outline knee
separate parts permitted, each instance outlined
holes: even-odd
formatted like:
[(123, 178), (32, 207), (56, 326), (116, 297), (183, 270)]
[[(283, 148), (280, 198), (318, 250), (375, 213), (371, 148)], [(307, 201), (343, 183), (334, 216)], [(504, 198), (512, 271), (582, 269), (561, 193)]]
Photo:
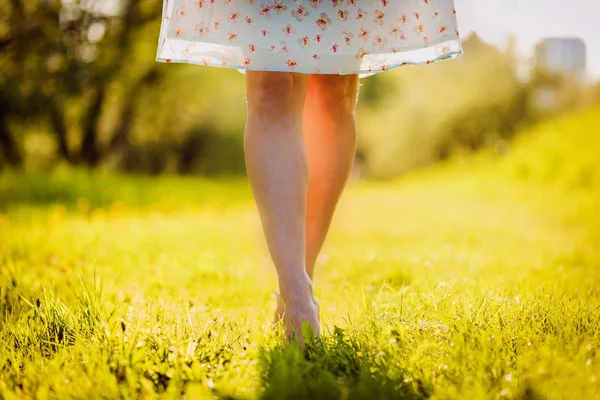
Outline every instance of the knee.
[(247, 98), (249, 111), (254, 113), (275, 115), (287, 111), (294, 104), (298, 103), (298, 98), (301, 91), (300, 81), (292, 73), (282, 72), (247, 71)]
[(315, 89), (317, 89), (319, 101), (323, 107), (330, 113), (338, 115), (353, 115), (355, 111), (358, 99), (358, 91), (359, 77), (355, 74), (349, 75), (314, 75), (315, 83)]

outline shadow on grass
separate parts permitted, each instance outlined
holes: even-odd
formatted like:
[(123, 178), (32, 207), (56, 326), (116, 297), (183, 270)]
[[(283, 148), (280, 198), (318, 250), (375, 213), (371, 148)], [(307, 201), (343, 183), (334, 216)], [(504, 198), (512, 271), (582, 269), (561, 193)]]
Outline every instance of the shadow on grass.
[(261, 382), (264, 390), (261, 399), (397, 399), (416, 400), (428, 398), (430, 393), (417, 382), (409, 379), (405, 380), (405, 374), (403, 370), (388, 364), (380, 352), (364, 348), (341, 328), (336, 327), (332, 335), (323, 335), (319, 340), (309, 343), (303, 351), (295, 344), (270, 348), (262, 348), (260, 352)]

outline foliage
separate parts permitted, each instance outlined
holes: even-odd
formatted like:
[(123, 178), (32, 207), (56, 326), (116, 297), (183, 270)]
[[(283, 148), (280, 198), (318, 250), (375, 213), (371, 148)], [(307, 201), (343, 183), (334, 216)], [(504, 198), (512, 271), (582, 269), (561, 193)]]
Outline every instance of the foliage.
[[(390, 177), (452, 157), (458, 157), (485, 148), (503, 151), (506, 142), (524, 128), (538, 121), (569, 110), (588, 108), (599, 102), (592, 87), (572, 77), (549, 73), (538, 68), (531, 71), (531, 78), (525, 79), (519, 75), (519, 66), (524, 61), (515, 56), (514, 45), (502, 50), (481, 40), (475, 33), (463, 41), (465, 55), (455, 61), (435, 63), (425, 68), (412, 66), (364, 80), (368, 99), (380, 99), (363, 104), (359, 116), (361, 138), (359, 144), (366, 161), (369, 174), (373, 177)], [(542, 94), (551, 95), (554, 100), (550, 103), (541, 101)], [(366, 87), (372, 81), (375, 89)]]
[[(231, 140), (233, 130), (228, 122), (231, 116), (221, 112), (215, 118), (208, 98), (199, 99), (198, 93), (222, 90), (225, 81), (211, 83), (211, 74), (190, 74), (191, 68), (166, 66), (155, 61), (162, 2), (154, 0), (114, 2), (8, 1), (1, 3), (2, 11), (0, 22), (0, 141), (2, 158), (7, 164), (42, 169), (62, 162), (148, 173), (196, 171), (208, 175), (239, 173), (244, 166), (241, 140)], [(216, 171), (213, 165), (216, 159), (222, 163)], [(242, 99), (234, 90), (232, 96)], [(236, 129), (242, 119), (238, 115)]]
[[(147, 68), (148, 63), (136, 63), (136, 69), (129, 67), (135, 60), (137, 35), (144, 30), (146, 24), (156, 19), (158, 14), (155, 10), (158, 2), (152, 0), (123, 2), (119, 10), (101, 9), (108, 3), (45, 1), (26, 2), (19, 0), (3, 1), (2, 25), (4, 26), (1, 45), (2, 69), (0, 107), (0, 123), (5, 144), (12, 130), (11, 123), (21, 122), (27, 125), (20, 130), (30, 128), (33, 121), (47, 127), (56, 141), (56, 150), (61, 157), (72, 163), (84, 162), (95, 167), (107, 153), (125, 144), (129, 138), (133, 114), (141, 88), (155, 83), (158, 78), (157, 68)], [(113, 109), (112, 126), (102, 126), (103, 109), (111, 97), (117, 97), (118, 106)], [(18, 146), (13, 143), (12, 147), (3, 146), (5, 157), (9, 162), (18, 163), (21, 157)], [(101, 131), (107, 136), (105, 143), (101, 142)], [(73, 134), (77, 137), (75, 149)], [(110, 12), (118, 13), (118, 18)]]

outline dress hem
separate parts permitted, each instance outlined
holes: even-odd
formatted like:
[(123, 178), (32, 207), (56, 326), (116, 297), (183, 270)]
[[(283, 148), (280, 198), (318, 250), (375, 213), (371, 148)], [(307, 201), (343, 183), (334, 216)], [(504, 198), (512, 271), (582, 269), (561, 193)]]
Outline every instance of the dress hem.
[(202, 66), (235, 69), (241, 72), (248, 70), (253, 71), (282, 72), (292, 72), (306, 74), (341, 75), (359, 74), (363, 78), (380, 72), (384, 72), (398, 67), (412, 65), (420, 65), (436, 63), (445, 60), (458, 58), (464, 54), (463, 49), (459, 50), (449, 52), (434, 58), (422, 61), (404, 61), (400, 63), (393, 63), (383, 68), (375, 70), (341, 71), (333, 71), (329, 72), (321, 70), (318, 74), (314, 69), (309, 70), (300, 68), (292, 70), (288, 68), (280, 68), (268, 67), (256, 68), (243, 65), (229, 64), (224, 65), (219, 63), (215, 63), (205, 62), (201, 60), (187, 59), (174, 59), (157, 56), (155, 61), (163, 63), (184, 63)]

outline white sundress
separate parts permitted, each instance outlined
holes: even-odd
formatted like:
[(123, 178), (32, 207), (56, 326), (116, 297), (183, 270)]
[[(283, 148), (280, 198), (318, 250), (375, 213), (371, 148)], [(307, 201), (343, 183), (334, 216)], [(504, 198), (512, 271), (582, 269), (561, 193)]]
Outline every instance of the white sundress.
[(234, 68), (240, 70), (282, 71), (317, 74), (358, 74), (362, 77), (403, 65), (425, 64), (462, 55), (463, 51), (456, 19), (454, 0), (164, 0), (162, 21), (156, 60), (160, 62), (182, 62), (210, 66)]

